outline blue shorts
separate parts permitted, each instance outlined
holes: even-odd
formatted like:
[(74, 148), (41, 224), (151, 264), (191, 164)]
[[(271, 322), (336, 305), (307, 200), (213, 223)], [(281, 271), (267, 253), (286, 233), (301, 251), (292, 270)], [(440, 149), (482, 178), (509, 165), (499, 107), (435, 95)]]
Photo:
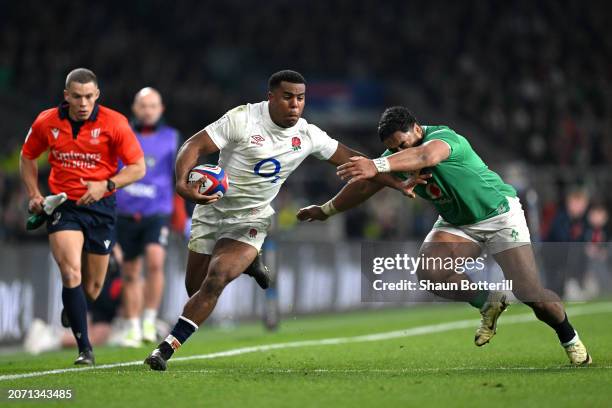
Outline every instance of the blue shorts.
[(116, 200), (114, 194), (87, 206), (77, 206), (75, 201), (68, 200), (61, 205), (52, 213), (47, 222), (47, 231), (49, 234), (60, 231), (69, 230), (82, 231), (85, 239), (83, 248), (84, 252), (105, 255), (110, 253), (115, 242), (116, 206)]
[(128, 215), (119, 215), (117, 223), (117, 233), (118, 241), (121, 246), (125, 260), (132, 260), (142, 255), (147, 244), (158, 244), (164, 246), (168, 244), (169, 226), (169, 215), (155, 215), (140, 217)]

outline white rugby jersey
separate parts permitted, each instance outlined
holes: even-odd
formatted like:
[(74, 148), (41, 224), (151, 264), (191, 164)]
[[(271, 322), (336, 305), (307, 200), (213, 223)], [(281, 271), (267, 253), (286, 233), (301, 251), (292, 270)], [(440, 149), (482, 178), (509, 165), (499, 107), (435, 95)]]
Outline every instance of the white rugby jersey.
[(225, 170), (229, 181), (229, 187), (225, 197), (210, 205), (221, 211), (239, 214), (266, 216), (274, 213), (270, 205), (271, 201), (275, 198), (286, 179), (310, 153), (320, 160), (328, 160), (335, 152), (339, 143), (315, 125), (309, 124), (302, 117), (292, 128), (282, 128), (275, 124), (270, 117), (267, 100), (259, 103), (243, 105), (232, 109), (215, 122), (207, 126), (205, 130), (220, 150), (219, 166)]

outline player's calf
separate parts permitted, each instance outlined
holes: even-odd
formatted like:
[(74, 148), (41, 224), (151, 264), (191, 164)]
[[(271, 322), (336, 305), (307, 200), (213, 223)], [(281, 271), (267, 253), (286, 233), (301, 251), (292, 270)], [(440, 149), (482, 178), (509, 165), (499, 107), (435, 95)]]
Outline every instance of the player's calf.
[(145, 362), (152, 370), (166, 370), (167, 362), (178, 348), (198, 329), (198, 325), (192, 318), (199, 322), (204, 321), (210, 314), (214, 308), (218, 298), (227, 284), (233, 280), (238, 274), (229, 272), (224, 268), (215, 268), (213, 263), (211, 269), (200, 289), (186, 304), (182, 316), (180, 316), (176, 324), (171, 332), (145, 360)]

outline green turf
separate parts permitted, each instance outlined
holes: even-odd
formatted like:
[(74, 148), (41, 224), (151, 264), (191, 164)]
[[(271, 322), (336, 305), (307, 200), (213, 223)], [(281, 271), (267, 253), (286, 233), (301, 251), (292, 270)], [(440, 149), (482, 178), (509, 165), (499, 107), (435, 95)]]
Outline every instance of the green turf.
[[(128, 407), (223, 406), (273, 407), (300, 406), (447, 406), (518, 406), (523, 407), (608, 406), (612, 405), (612, 312), (578, 315), (571, 319), (596, 361), (590, 368), (570, 368), (552, 330), (536, 321), (504, 325), (504, 318), (530, 312), (526, 307), (514, 306), (501, 318), (497, 335), (490, 345), (478, 349), (472, 342), (474, 328), (370, 342), (290, 348), (211, 359), (171, 362), (167, 372), (151, 372), (143, 365), (68, 373), (0, 382), (3, 394), (10, 388), (71, 388), (75, 394), (75, 399), (61, 403), (44, 402), (44, 406)], [(344, 337), (398, 330), (414, 327), (477, 318), (476, 310), (462, 305), (440, 305), (390, 310), (382, 310), (285, 320), (277, 333), (266, 333), (259, 324), (244, 325), (234, 329), (202, 329), (177, 353), (177, 357), (203, 354), (262, 344)], [(0, 375), (64, 368), (70, 368), (76, 352), (71, 350), (32, 356), (21, 354), (0, 356)], [(98, 364), (143, 360), (150, 348), (122, 349), (108, 347), (95, 349)], [(0, 397), (0, 405), (11, 405)]]

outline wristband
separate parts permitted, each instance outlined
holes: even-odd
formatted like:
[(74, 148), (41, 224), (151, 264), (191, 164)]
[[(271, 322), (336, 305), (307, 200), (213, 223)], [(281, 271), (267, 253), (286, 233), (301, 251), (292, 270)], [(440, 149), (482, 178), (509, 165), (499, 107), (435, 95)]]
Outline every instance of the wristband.
[(372, 160), (376, 168), (379, 173), (387, 173), (391, 171), (391, 167), (389, 161), (387, 157), (380, 157)]
[(332, 200), (330, 200), (323, 205), (322, 204), (321, 209), (324, 214), (329, 217), (334, 215), (338, 213), (339, 212), (334, 206)]

